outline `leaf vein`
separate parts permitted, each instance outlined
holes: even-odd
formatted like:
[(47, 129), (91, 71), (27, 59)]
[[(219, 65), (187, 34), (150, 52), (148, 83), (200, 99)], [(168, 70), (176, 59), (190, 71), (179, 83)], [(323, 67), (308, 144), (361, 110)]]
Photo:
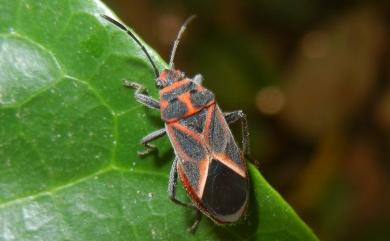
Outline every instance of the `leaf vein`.
[(111, 165), (109, 165), (93, 173), (71, 181), (62, 185), (57, 186), (52, 188), (40, 191), (36, 193), (23, 196), (10, 200), (0, 203), (0, 209), (5, 208), (11, 205), (22, 202), (27, 201), (33, 200), (42, 196), (49, 195), (49, 196), (62, 190), (67, 189), (96, 177), (107, 173), (111, 171), (126, 172), (138, 175), (149, 175), (163, 178), (167, 178), (167, 175), (161, 173), (142, 170), (132, 170), (132, 171), (122, 168)]

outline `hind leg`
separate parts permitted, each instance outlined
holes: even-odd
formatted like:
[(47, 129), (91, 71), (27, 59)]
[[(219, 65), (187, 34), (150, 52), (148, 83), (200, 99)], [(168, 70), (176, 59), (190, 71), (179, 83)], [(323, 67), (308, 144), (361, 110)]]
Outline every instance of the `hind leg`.
[(168, 191), (169, 198), (176, 204), (183, 206), (187, 208), (196, 209), (196, 217), (194, 222), (188, 230), (190, 232), (195, 232), (198, 225), (199, 225), (202, 216), (200, 211), (191, 203), (186, 203), (181, 201), (176, 198), (176, 190), (178, 173), (177, 172), (177, 165), (178, 159), (176, 156), (175, 158), (172, 165), (169, 178)]

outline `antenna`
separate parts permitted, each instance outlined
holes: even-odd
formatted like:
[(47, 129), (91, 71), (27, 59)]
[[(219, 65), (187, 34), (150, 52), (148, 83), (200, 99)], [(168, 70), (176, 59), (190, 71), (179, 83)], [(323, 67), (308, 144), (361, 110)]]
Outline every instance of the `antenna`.
[(156, 66), (151, 57), (144, 46), (136, 37), (132, 32), (123, 25), (117, 21), (106, 15), (102, 14), (101, 13), (101, 17), (102, 17), (108, 21), (115, 25), (127, 33), (141, 48), (150, 62), (154, 70), (156, 77), (160, 76), (159, 75), (159, 72)]
[(186, 20), (181, 27), (179, 32), (178, 33), (176, 40), (175, 39), (173, 47), (172, 49), (170, 58), (169, 67), (171, 70), (173, 67), (173, 63), (177, 47), (181, 38), (181, 37), (185, 30), (188, 24), (196, 18), (196, 15), (193, 15), (186, 19)]

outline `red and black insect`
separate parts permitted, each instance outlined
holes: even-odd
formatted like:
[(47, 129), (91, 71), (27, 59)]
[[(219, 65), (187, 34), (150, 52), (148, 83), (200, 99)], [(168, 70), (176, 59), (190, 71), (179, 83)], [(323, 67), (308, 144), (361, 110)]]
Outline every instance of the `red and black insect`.
[[(201, 212), (219, 224), (227, 224), (235, 222), (242, 216), (246, 209), (249, 195), (248, 186), (248, 175), (244, 157), (249, 157), (249, 136), (246, 118), (242, 110), (226, 113), (222, 112), (216, 102), (213, 93), (202, 86), (202, 76), (198, 74), (192, 79), (185, 76), (183, 72), (174, 68), (173, 60), (180, 38), (187, 25), (195, 16), (188, 18), (181, 28), (174, 43), (169, 64), (169, 68), (159, 72), (149, 54), (144, 47), (131, 31), (118, 22), (107, 16), (103, 15), (103, 17), (129, 34), (140, 46), (154, 69), (156, 76), (156, 85), (160, 92), (160, 101), (155, 100), (146, 93), (144, 87), (137, 83), (125, 81), (123, 86), (135, 89), (135, 97), (137, 101), (146, 106), (160, 111), (162, 119), (165, 123), (165, 127), (144, 137), (141, 142), (147, 149), (141, 155), (149, 153), (154, 147), (150, 142), (167, 134), (172, 144), (176, 156), (173, 162), (170, 174), (168, 190), (170, 199), (180, 205), (197, 209), (197, 219), (189, 230), (195, 230), (201, 218)], [(241, 119), (243, 135), (243, 154), (239, 149), (227, 124), (233, 123)], [(176, 187), (178, 174), (192, 202), (190, 205), (176, 199)]]

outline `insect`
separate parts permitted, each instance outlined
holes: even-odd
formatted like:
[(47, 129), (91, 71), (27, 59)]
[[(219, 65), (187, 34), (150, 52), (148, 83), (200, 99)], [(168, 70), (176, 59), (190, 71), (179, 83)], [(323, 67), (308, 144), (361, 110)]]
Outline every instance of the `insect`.
[[(156, 75), (155, 86), (159, 89), (160, 101), (156, 100), (149, 96), (143, 86), (134, 82), (124, 81), (124, 86), (135, 90), (135, 97), (137, 101), (146, 106), (160, 111), (162, 119), (165, 123), (165, 127), (151, 133), (143, 138), (141, 142), (146, 148), (140, 155), (148, 154), (154, 147), (150, 142), (167, 134), (175, 152), (175, 158), (172, 165), (169, 178), (168, 191), (170, 199), (177, 204), (191, 208), (196, 208), (197, 218), (189, 230), (194, 232), (201, 219), (203, 213), (218, 224), (227, 224), (236, 222), (245, 213), (249, 196), (248, 174), (244, 157), (249, 158), (249, 138), (248, 127), (245, 114), (241, 110), (226, 113), (222, 112), (217, 104), (213, 93), (201, 85), (203, 77), (199, 74), (192, 78), (186, 77), (182, 71), (174, 68), (174, 58), (180, 39), (188, 24), (194, 19), (194, 15), (187, 19), (182, 26), (173, 45), (170, 58), (169, 68), (159, 72), (149, 53), (133, 33), (120, 23), (105, 15), (101, 16), (126, 32), (139, 45), (151, 64)], [(228, 125), (241, 119), (243, 146), (242, 153), (236, 143)], [(184, 203), (176, 198), (176, 188), (178, 175), (192, 202)]]

